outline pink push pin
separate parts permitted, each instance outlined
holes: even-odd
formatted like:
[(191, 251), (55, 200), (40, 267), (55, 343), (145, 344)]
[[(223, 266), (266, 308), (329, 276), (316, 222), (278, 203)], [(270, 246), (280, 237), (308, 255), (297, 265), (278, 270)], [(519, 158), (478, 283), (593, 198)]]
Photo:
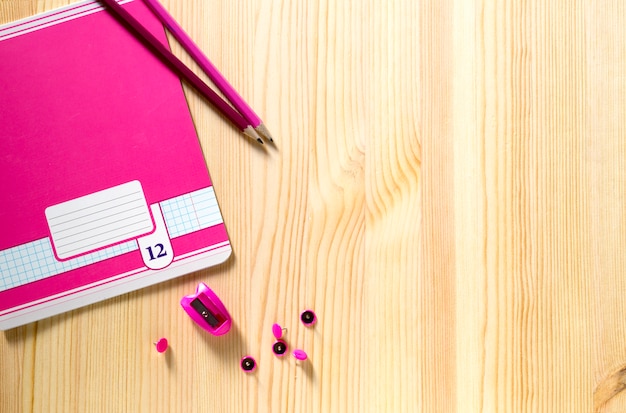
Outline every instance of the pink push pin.
[(275, 323), (272, 327), (272, 332), (274, 336), (277, 340), (280, 340), (282, 338), (283, 334), (287, 329), (280, 326), (279, 324)]
[(161, 338), (156, 342), (154, 344), (156, 348), (157, 352), (161, 353), (165, 352), (168, 348), (168, 340), (165, 338)]
[(303, 361), (307, 359), (307, 354), (305, 351), (298, 349), (297, 349), (292, 352), (293, 356), (298, 360)]

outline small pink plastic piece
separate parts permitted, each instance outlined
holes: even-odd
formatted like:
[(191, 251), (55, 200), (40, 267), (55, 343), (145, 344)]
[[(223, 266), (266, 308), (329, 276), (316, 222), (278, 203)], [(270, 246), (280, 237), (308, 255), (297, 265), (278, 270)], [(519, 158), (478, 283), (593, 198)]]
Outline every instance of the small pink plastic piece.
[(168, 340), (165, 338), (160, 338), (155, 344), (155, 345), (157, 352), (161, 353), (165, 352), (168, 348)]
[(275, 323), (272, 327), (272, 332), (274, 336), (277, 340), (281, 339), (283, 335), (283, 329), (280, 325)]
[(302, 361), (306, 360), (307, 358), (308, 357), (306, 352), (302, 350), (298, 349), (295, 349), (292, 354), (295, 358)]

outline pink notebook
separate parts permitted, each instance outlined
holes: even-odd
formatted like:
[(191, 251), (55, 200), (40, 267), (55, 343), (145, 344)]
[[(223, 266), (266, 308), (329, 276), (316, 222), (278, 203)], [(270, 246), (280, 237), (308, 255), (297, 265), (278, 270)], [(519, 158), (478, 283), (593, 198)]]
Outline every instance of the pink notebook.
[[(0, 27), (0, 192), (3, 196), (0, 211), (0, 329), (7, 329), (223, 262), (232, 251), (202, 152), (179, 79), (95, 1), (86, 1)], [(167, 45), (164, 28), (141, 1), (127, 1), (124, 6)]]

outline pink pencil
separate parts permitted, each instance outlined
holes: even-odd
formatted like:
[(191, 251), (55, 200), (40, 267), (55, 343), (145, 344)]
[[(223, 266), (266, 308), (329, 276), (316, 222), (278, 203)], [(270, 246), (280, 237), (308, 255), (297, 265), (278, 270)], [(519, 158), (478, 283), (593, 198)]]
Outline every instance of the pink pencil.
[(174, 55), (136, 19), (115, 0), (99, 0), (107, 5), (109, 10), (126, 25), (128, 29), (138, 37), (144, 41), (146, 45), (150, 47), (153, 53), (169, 65), (170, 69), (186, 80), (217, 109), (246, 135), (256, 140), (262, 144), (263, 142), (256, 131), (240, 113), (235, 110), (218, 95), (192, 71), (181, 61)]
[(271, 134), (260, 118), (238, 93), (193, 41), (177, 22), (157, 0), (143, 0), (154, 13), (201, 68), (233, 105), (258, 133), (273, 141)]

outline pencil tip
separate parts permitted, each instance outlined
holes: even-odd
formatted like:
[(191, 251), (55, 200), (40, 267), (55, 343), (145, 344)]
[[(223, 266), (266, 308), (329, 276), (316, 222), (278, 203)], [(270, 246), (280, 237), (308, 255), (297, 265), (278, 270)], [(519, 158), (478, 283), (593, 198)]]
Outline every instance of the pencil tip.
[(254, 139), (261, 144), (264, 144), (263, 140), (261, 138), (257, 132), (256, 133), (255, 129), (250, 126), (247, 126), (243, 131), (244, 134)]
[(260, 123), (255, 129), (259, 134), (267, 138), (270, 142), (274, 142), (274, 140), (271, 134), (267, 128), (263, 123)]

